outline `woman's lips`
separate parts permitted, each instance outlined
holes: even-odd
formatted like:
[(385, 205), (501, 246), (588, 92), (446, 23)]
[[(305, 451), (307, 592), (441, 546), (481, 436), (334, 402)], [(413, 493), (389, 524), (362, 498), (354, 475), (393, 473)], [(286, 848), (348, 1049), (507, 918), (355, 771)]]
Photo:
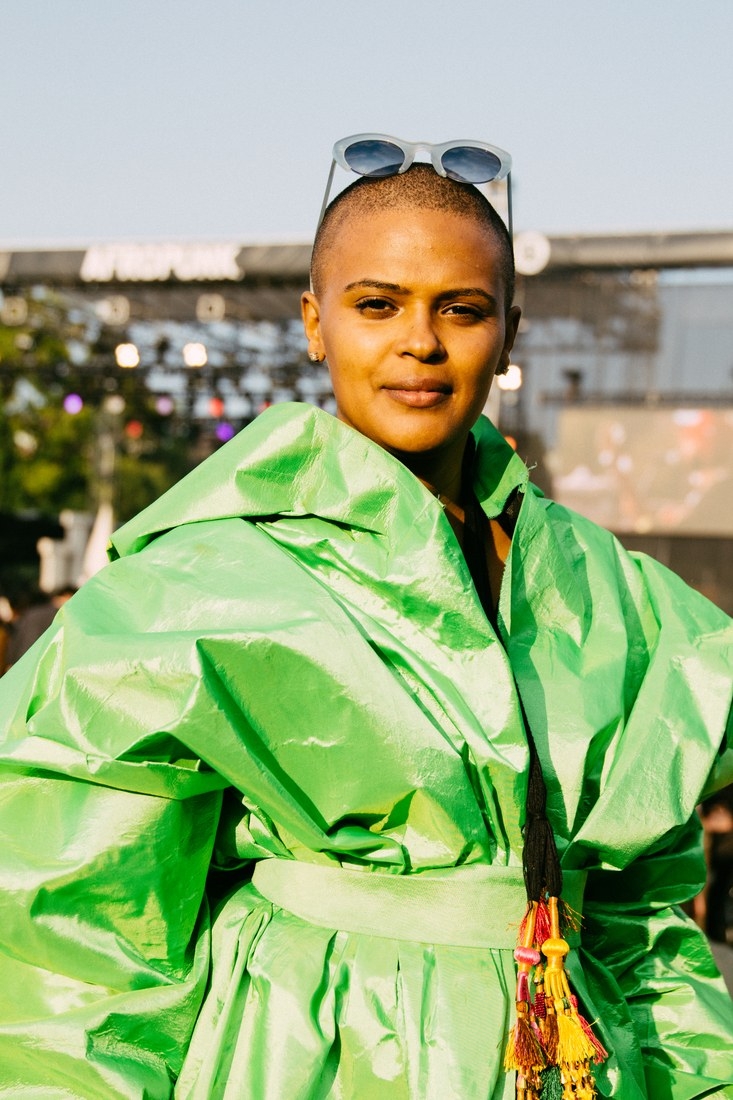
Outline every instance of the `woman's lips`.
[(447, 384), (438, 380), (428, 379), (417, 382), (402, 381), (383, 387), (390, 398), (400, 404), (415, 408), (431, 408), (442, 404), (450, 397), (451, 389)]

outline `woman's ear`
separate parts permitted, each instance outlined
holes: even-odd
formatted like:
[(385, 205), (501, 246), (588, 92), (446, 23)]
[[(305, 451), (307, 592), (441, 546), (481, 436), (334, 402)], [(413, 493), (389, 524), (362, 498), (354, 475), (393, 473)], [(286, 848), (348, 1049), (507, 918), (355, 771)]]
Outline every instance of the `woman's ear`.
[(500, 357), (499, 363), (497, 367), (496, 374), (504, 374), (509, 368), (511, 351), (515, 341), (521, 316), (521, 309), (517, 306), (512, 306), (507, 312), (506, 317), (505, 340)]
[(325, 357), (320, 328), (320, 309), (318, 300), (312, 291), (304, 291), (301, 297), (301, 314), (308, 345), (308, 354), (312, 361), (322, 361)]

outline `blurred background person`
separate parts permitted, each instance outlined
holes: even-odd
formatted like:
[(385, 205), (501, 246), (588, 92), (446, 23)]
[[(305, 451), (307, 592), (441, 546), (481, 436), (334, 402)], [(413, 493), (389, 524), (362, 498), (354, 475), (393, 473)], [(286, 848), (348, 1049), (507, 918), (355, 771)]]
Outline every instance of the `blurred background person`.
[(12, 666), (42, 635), (52, 623), (58, 610), (77, 591), (75, 586), (65, 586), (50, 594), (38, 593), (35, 598), (31, 597), (28, 606), (18, 612), (7, 634), (5, 649), (5, 662), (3, 671)]

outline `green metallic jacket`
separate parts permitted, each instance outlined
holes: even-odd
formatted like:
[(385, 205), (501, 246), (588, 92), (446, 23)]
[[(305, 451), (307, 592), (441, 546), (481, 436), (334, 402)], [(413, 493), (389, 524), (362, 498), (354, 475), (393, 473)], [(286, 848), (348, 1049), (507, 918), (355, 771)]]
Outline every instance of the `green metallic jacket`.
[(0, 1096), (41, 1100), (181, 1097), (187, 1100), (509, 1100), (515, 1086), (502, 1067), (502, 1049), (513, 1018), (513, 942), (523, 910), (520, 868), (528, 754), (514, 680), (518, 683), (546, 776), (549, 812), (568, 881), (583, 899), (583, 928), (570, 973), (584, 1008), (611, 1055), (597, 1071), (599, 1095), (624, 1100), (733, 1097), (733, 1012), (703, 937), (677, 906), (698, 891), (705, 876), (694, 809), (703, 792), (733, 780), (730, 719), (733, 631), (729, 618), (652, 560), (625, 552), (610, 534), (542, 497), (528, 483), (528, 470), (485, 419), (476, 426), (475, 490), (488, 516), (497, 516), (517, 485), (525, 492), (499, 599), (498, 638), (483, 614), (453, 532), (436, 499), (397, 460), (334, 418), (309, 406), (285, 405), (270, 410), (113, 537), (112, 561), (65, 606), (44, 638), (0, 681)]

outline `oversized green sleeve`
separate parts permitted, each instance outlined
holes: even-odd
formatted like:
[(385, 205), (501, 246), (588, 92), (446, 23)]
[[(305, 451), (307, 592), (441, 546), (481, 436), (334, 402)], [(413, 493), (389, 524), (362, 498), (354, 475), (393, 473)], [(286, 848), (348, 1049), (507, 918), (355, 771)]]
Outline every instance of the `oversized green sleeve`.
[[(730, 676), (729, 647), (703, 671), (696, 669), (707, 648), (721, 636), (719, 626), (695, 617), (705, 611), (704, 602), (654, 561), (639, 558), (654, 619), (663, 626), (652, 650), (642, 689), (635, 697), (632, 717), (648, 685), (659, 684), (658, 698), (663, 700), (661, 719), (670, 728), (678, 726), (677, 740), (660, 753), (651, 719), (635, 726), (633, 745), (627, 745), (627, 769), (615, 777), (618, 793), (623, 793), (625, 830), (618, 831), (616, 868), (590, 872), (584, 911), (584, 925), (594, 953), (618, 990), (617, 1004), (623, 1004), (640, 1049), (647, 1095), (654, 1100), (697, 1100), (702, 1097), (733, 1099), (733, 1007), (703, 933), (680, 907), (703, 889), (705, 878), (700, 822), (694, 811), (712, 749), (717, 749), (707, 785), (713, 790), (726, 782), (731, 762)], [(666, 819), (678, 822), (650, 846), (633, 857), (635, 832), (653, 810), (663, 819), (660, 809), (666, 801), (671, 809)], [(635, 785), (628, 780), (636, 767), (642, 779)], [(666, 642), (663, 635), (670, 627), (677, 632)], [(694, 640), (685, 646), (684, 631)]]
[[(584, 934), (593, 945), (595, 960), (601, 960), (609, 993), (608, 1003), (624, 1007), (630, 1031), (640, 1045), (647, 1095), (654, 1100), (690, 1100), (705, 1097), (733, 1097), (733, 1004), (726, 993), (704, 936), (679, 905), (701, 889), (704, 870), (700, 856), (699, 823), (695, 820), (671, 832), (656, 847), (621, 871), (590, 874), (584, 904)], [(622, 1020), (614, 1020), (618, 1035), (623, 1034)]]
[(507, 641), (543, 765), (555, 834), (561, 843), (563, 866), (590, 872), (584, 903), (583, 961), (590, 994), (589, 1014), (597, 1018), (612, 1059), (597, 1071), (602, 1095), (635, 1096), (631, 1083), (652, 1100), (678, 1100), (733, 1094), (733, 1012), (703, 935), (679, 908), (702, 889), (705, 871), (695, 807), (705, 786), (724, 783), (730, 759), (732, 624), (727, 617), (656, 562), (642, 555), (630, 555), (608, 534), (558, 506), (527, 496), (524, 526), (514, 541), (510, 563), (514, 576)]
[(733, 783), (733, 709), (731, 709), (727, 725), (726, 734), (721, 744), (720, 749), (707, 783), (701, 797), (701, 801), (718, 791)]
[(142, 672), (155, 647), (165, 653), (161, 638), (153, 639), (129, 631), (128, 587), (117, 604), (108, 591), (98, 606), (99, 584), (79, 593), (69, 613), (0, 681), (0, 712), (4, 729), (0, 756), (0, 1097), (162, 1100), (170, 1096), (204, 992), (209, 963), (209, 923), (204, 890), (221, 803), (221, 779), (188, 758), (170, 734), (176, 707), (187, 705), (184, 672), (172, 665)]

